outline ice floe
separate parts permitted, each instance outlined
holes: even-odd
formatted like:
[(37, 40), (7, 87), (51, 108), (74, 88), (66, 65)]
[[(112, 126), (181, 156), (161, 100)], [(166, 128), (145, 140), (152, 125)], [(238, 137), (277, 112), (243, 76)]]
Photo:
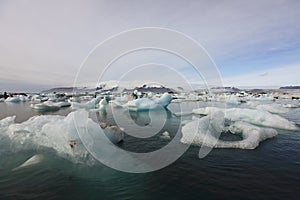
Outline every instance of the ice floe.
[[(181, 142), (186, 144), (190, 144), (200, 146), (202, 145), (213, 148), (229, 148), (252, 149), (258, 147), (259, 143), (269, 138), (271, 138), (277, 135), (277, 130), (270, 128), (261, 128), (245, 122), (236, 122), (230, 126), (226, 128), (224, 126), (224, 121), (219, 111), (211, 116), (209, 115), (192, 121), (183, 126), (182, 131), (182, 135)], [(237, 141), (226, 141), (219, 139), (221, 132), (228, 130), (233, 134), (241, 134), (243, 140)]]
[(104, 130), (105, 135), (109, 138), (112, 143), (116, 144), (124, 140), (124, 132), (123, 128), (121, 128), (115, 125), (109, 125), (105, 123), (101, 122), (103, 123), (100, 123), (100, 127)]
[(274, 103), (268, 104), (260, 104), (257, 102), (247, 102), (247, 106), (249, 106), (251, 108), (255, 108), (255, 109), (267, 111), (271, 113), (279, 114), (286, 113), (290, 111), (290, 109), (289, 109), (283, 105), (281, 104)]
[(168, 132), (166, 130), (165, 133), (164, 131), (160, 137), (161, 137), (161, 138), (166, 140), (170, 140), (170, 136)]
[(207, 107), (203, 108), (200, 108), (192, 110), (194, 114), (198, 114), (207, 115), (220, 111), (224, 113), (225, 114), (225, 118), (230, 120), (233, 121), (242, 121), (247, 122), (252, 124), (275, 128), (289, 130), (298, 130), (298, 128), (295, 123), (288, 120), (278, 115), (272, 114), (266, 111), (258, 110), (254, 109), (240, 108), (232, 108), (226, 109), (214, 107)]
[(5, 102), (18, 103), (20, 102), (20, 98), (18, 97), (7, 97), (9, 98), (5, 99)]
[[(47, 148), (55, 151), (58, 155), (69, 159), (75, 162), (84, 162), (87, 160), (94, 160), (89, 155), (85, 148), (80, 142), (80, 138), (78, 134), (78, 130), (84, 130), (88, 129), (93, 134), (101, 134), (99, 125), (88, 118), (88, 111), (80, 110), (71, 113), (67, 116), (49, 115), (35, 116), (22, 123), (14, 123), (15, 116), (10, 117), (0, 120), (0, 139), (4, 138), (8, 139), (12, 151), (19, 151), (29, 149), (37, 150), (41, 148)], [(76, 141), (71, 144), (70, 141)]]
[(156, 99), (142, 98), (131, 101), (128, 102), (127, 105), (128, 110), (133, 111), (141, 111), (157, 109), (159, 108), (166, 107), (170, 104), (172, 100), (172, 96), (170, 94), (166, 93), (164, 93), (161, 97)]
[(71, 102), (71, 105), (72, 109), (83, 109), (81, 108), (88, 109), (95, 109), (97, 104), (99, 103), (102, 97), (99, 96), (95, 98), (88, 101), (89, 102), (81, 103), (75, 102)]

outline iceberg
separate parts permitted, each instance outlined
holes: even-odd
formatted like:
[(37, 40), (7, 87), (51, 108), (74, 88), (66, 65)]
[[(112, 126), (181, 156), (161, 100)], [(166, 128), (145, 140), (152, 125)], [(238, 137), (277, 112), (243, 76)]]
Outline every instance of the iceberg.
[(164, 131), (160, 137), (161, 137), (161, 138), (166, 140), (170, 140), (170, 136), (168, 132), (166, 130), (165, 133)]
[(229, 127), (229, 131), (233, 134), (242, 134), (243, 139), (244, 140), (231, 142), (225, 141), (217, 145), (218, 147), (229, 148), (254, 149), (259, 146), (259, 143), (269, 138), (275, 137), (278, 134), (276, 130), (272, 128), (266, 128), (258, 127), (248, 123), (239, 121), (233, 124)]
[(182, 137), (180, 141), (183, 143), (187, 144), (202, 145), (209, 147), (213, 147), (218, 143), (218, 139), (220, 135), (224, 128), (224, 114), (221, 112), (217, 112), (207, 116), (197, 119), (195, 119), (190, 122), (189, 122), (182, 127)]
[(230, 120), (233, 121), (242, 121), (250, 123), (256, 125), (275, 128), (288, 130), (292, 130), (293, 131), (298, 130), (298, 128), (295, 123), (288, 120), (278, 115), (272, 114), (266, 111), (258, 110), (254, 109), (240, 108), (232, 108), (226, 109), (214, 107), (205, 107), (207, 108), (202, 108), (194, 109), (193, 112), (195, 114), (207, 115), (215, 113), (220, 111), (224, 113), (225, 114), (225, 118)]
[(31, 104), (31, 108), (35, 109), (36, 110), (41, 112), (45, 112), (56, 111), (60, 109), (60, 106), (50, 101), (44, 101), (46, 102), (35, 104)]
[(160, 98), (152, 100), (153, 99), (143, 98), (138, 99), (131, 101), (129, 101), (126, 106), (129, 111), (144, 111), (158, 109), (163, 107), (164, 108), (165, 108), (170, 104), (172, 100), (172, 96), (170, 94), (166, 93), (164, 93)]
[[(35, 116), (22, 123), (14, 123), (15, 117), (16, 116), (8, 117), (0, 121), (0, 138), (7, 138), (10, 143), (11, 151), (21, 151), (25, 149), (38, 150), (42, 148), (46, 148), (54, 150), (59, 156), (63, 157), (75, 162), (84, 162), (90, 160), (89, 154), (81, 143), (76, 128), (84, 128), (89, 127), (89, 124), (100, 127), (88, 117), (88, 113), (83, 110), (79, 111), (73, 112), (66, 116), (50, 115)], [(74, 148), (70, 148), (70, 141), (78, 141)], [(76, 127), (74, 117), (80, 118), (80, 121), (76, 120), (77, 125)]]
[(97, 97), (89, 101), (84, 103), (72, 102), (71, 101), (71, 105), (72, 109), (95, 109), (97, 104), (99, 103), (102, 97), (100, 96)]
[(101, 101), (99, 103), (99, 109), (102, 110), (106, 110), (106, 107), (108, 103), (106, 99), (107, 98), (105, 98), (101, 99)]
[(248, 102), (247, 104), (250, 108), (254, 108), (260, 110), (267, 111), (271, 113), (280, 114), (286, 113), (290, 111), (291, 110), (287, 108), (283, 105), (274, 103), (270, 104), (260, 104), (253, 102)]
[(20, 102), (20, 98), (18, 97), (7, 97), (9, 98), (5, 99), (5, 102), (18, 103)]
[(109, 139), (112, 143), (116, 144), (122, 141), (123, 141), (124, 137), (124, 133), (123, 129), (118, 127), (119, 126), (111, 125), (113, 126), (108, 126), (107, 124), (102, 122), (101, 124), (100, 122), (100, 127), (103, 129), (105, 134)]
[(256, 108), (256, 109), (261, 110), (267, 111), (271, 113), (280, 114), (286, 113), (290, 111), (288, 108), (286, 108), (283, 106), (279, 104), (265, 104), (261, 105), (258, 105)]
[(23, 95), (18, 95), (18, 99), (19, 98), (21, 102), (26, 102), (27, 98)]
[(54, 103), (54, 105), (60, 107), (60, 108), (69, 107), (72, 105), (68, 102), (62, 101), (64, 102), (60, 102)]
[[(47, 149), (55, 152), (59, 156), (76, 163), (94, 164), (96, 162), (94, 158), (86, 148), (91, 146), (100, 145), (102, 149), (103, 146), (110, 147), (124, 139), (124, 133), (122, 129), (116, 126), (107, 126), (102, 132), (99, 124), (98, 124), (88, 117), (89, 113), (82, 109), (77, 111), (72, 112), (66, 116), (52, 115), (48, 115), (34, 116), (21, 123), (15, 123), (15, 116), (8, 117), (4, 119), (0, 120), (0, 142), (4, 139), (8, 142), (11, 151), (16, 152), (26, 150), (36, 150)], [(111, 158), (108, 154), (107, 159)], [(102, 138), (98, 140), (97, 138)]]
[[(231, 148), (250, 149), (254, 149), (259, 146), (259, 143), (269, 138), (271, 138), (277, 135), (277, 131), (271, 128), (263, 128), (255, 126), (245, 122), (236, 122), (227, 129), (233, 134), (242, 134), (242, 141), (224, 141), (218, 138), (221, 132), (227, 130), (222, 124), (212, 120), (211, 116), (206, 116), (200, 119), (194, 120), (185, 125), (182, 129), (182, 134), (181, 142), (186, 144), (190, 144), (198, 146), (202, 145), (213, 148)], [(217, 118), (217, 121), (222, 122), (222, 118), (214, 116), (214, 118)]]

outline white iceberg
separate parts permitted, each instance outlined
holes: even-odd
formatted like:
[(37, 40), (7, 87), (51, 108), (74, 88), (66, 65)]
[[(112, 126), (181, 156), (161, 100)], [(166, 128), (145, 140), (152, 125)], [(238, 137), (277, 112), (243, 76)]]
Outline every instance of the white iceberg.
[(256, 108), (256, 109), (261, 110), (267, 111), (271, 113), (280, 114), (286, 113), (290, 111), (288, 108), (286, 108), (283, 106), (279, 104), (265, 104), (261, 105), (258, 105)]
[(71, 103), (63, 101), (61, 102), (54, 103), (54, 105), (60, 107), (60, 108), (69, 107), (71, 106)]
[(45, 112), (56, 111), (60, 109), (60, 105), (56, 105), (56, 104), (50, 101), (44, 101), (46, 102), (35, 104), (31, 104), (31, 108), (35, 109), (36, 110), (41, 112)]
[[(48, 115), (36, 116), (32, 117), (26, 121), (21, 123), (14, 123), (15, 116), (6, 118), (0, 121), (0, 138), (7, 138), (10, 142), (10, 146), (12, 151), (20, 151), (28, 149), (32, 149), (37, 150), (43, 148), (48, 148), (54, 150), (58, 155), (71, 160), (75, 162), (83, 162), (90, 158), (88, 156), (89, 154), (80, 142), (80, 138), (77, 132), (76, 128), (82, 128), (91, 127), (88, 125), (101, 128), (94, 122), (88, 118), (88, 112), (82, 111), (71, 112), (68, 116)], [(70, 141), (78, 141), (76, 146), (73, 148), (70, 147)], [(75, 117), (80, 118), (80, 120), (74, 120)], [(77, 126), (74, 124), (77, 123)]]
[(230, 120), (233, 121), (242, 121), (257, 125), (275, 128), (289, 130), (298, 130), (298, 128), (295, 123), (288, 120), (280, 116), (264, 111), (254, 109), (238, 108), (232, 108), (226, 109), (214, 107), (208, 107), (204, 108), (194, 109), (193, 112), (195, 114), (209, 115), (220, 111), (224, 113), (225, 114), (225, 118)]
[(255, 149), (259, 144), (261, 142), (269, 138), (271, 138), (277, 135), (277, 131), (271, 128), (262, 128), (249, 124), (245, 122), (237, 122), (230, 126), (229, 129), (232, 134), (242, 134), (242, 141), (224, 141), (219, 138), (221, 132), (226, 130), (223, 124), (222, 115), (219, 114), (212, 116), (206, 116), (200, 119), (193, 120), (185, 125), (182, 129), (182, 135), (181, 142), (186, 144), (190, 144), (200, 146), (202, 145), (213, 148), (230, 148), (251, 149)]
[(100, 110), (106, 110), (106, 107), (108, 103), (106, 99), (107, 98), (105, 98), (101, 99), (102, 100), (98, 103), (100, 104), (98, 105)]
[(72, 102), (71, 103), (72, 110), (73, 109), (95, 109), (97, 104), (99, 103), (102, 97), (99, 96), (89, 101), (84, 103)]
[(218, 139), (220, 135), (224, 128), (224, 114), (221, 112), (216, 112), (211, 115), (200, 118), (199, 119), (195, 119), (190, 122), (189, 122), (182, 127), (182, 137), (180, 141), (183, 143), (187, 144), (202, 145), (210, 147), (214, 147), (218, 142)]
[(170, 136), (168, 132), (166, 130), (165, 133), (164, 131), (160, 137), (161, 137), (161, 138), (166, 140), (170, 140)]
[(23, 95), (18, 95), (18, 99), (19, 98), (21, 102), (26, 102), (27, 100), (27, 98)]
[(275, 103), (269, 104), (259, 104), (255, 102), (247, 102), (247, 104), (250, 108), (254, 108), (258, 110), (268, 111), (268, 112), (277, 114), (281, 114), (286, 113), (290, 111), (290, 109), (286, 108), (284, 105)]
[(116, 144), (122, 141), (123, 141), (124, 137), (124, 131), (121, 127), (120, 129), (119, 127), (114, 125), (110, 126), (105, 123), (100, 123), (100, 126), (103, 130), (105, 134), (109, 139), (112, 143)]
[(163, 107), (165, 108), (170, 104), (172, 100), (172, 96), (170, 94), (166, 93), (165, 93), (160, 97), (161, 98), (155, 99), (142, 98), (131, 101), (128, 102), (126, 106), (127, 106), (128, 110), (133, 111), (142, 111), (158, 109)]
[(5, 102), (18, 103), (20, 102), (20, 98), (18, 97), (7, 97), (9, 98), (5, 99)]

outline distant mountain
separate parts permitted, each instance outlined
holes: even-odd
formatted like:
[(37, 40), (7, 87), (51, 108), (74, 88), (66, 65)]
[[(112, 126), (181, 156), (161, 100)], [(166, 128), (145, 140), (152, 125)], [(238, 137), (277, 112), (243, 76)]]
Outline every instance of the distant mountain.
[(211, 90), (215, 92), (240, 92), (241, 90), (239, 88), (233, 87), (212, 87)]
[(80, 92), (90, 92), (95, 91), (95, 89), (91, 89), (86, 87), (81, 88), (73, 87), (56, 87), (58, 88), (53, 88), (46, 90), (41, 91), (40, 93), (65, 93)]
[(300, 86), (283, 86), (285, 87), (281, 87), (278, 89), (300, 89)]
[(124, 92), (133, 92), (134, 90), (138, 90), (140, 92), (144, 93), (148, 92), (157, 93), (174, 93), (175, 91), (173, 89), (164, 87), (165, 86), (156, 87), (152, 87), (146, 86), (148, 87), (143, 86), (141, 87), (136, 87), (132, 89), (124, 89)]
[(120, 88), (116, 85), (110, 85), (102, 84), (95, 88), (81, 87), (59, 87), (41, 91), (40, 93), (71, 93), (75, 92), (82, 93), (89, 92), (89, 93), (93, 92), (97, 93), (114, 92), (123, 91), (128, 92), (132, 92), (135, 90), (137, 90), (141, 92), (145, 92), (162, 93), (169, 92), (167, 93), (172, 93), (176, 92), (172, 89), (159, 85), (143, 84), (142, 86), (133, 88)]

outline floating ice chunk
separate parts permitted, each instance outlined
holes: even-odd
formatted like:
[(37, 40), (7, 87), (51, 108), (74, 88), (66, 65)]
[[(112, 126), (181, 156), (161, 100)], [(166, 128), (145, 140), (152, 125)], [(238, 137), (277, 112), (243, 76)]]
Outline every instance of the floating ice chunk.
[(58, 103), (54, 103), (54, 105), (59, 107), (62, 108), (66, 107), (70, 107), (72, 105), (68, 102), (56, 102)]
[(96, 106), (100, 101), (102, 97), (99, 96), (85, 103), (81, 103), (73, 102), (71, 104), (72, 109), (94, 109)]
[(2, 129), (6, 128), (10, 125), (14, 123), (15, 121), (16, 116), (10, 116), (5, 118), (1, 120), (0, 121), (0, 128)]
[[(182, 133), (183, 135), (181, 139), (182, 143), (190, 144), (200, 146), (202, 145), (213, 148), (232, 148), (249, 149), (253, 149), (257, 147), (260, 142), (273, 137), (277, 135), (277, 131), (271, 128), (262, 128), (249, 124), (245, 122), (237, 122), (230, 126), (229, 129), (233, 134), (241, 133), (243, 138), (241, 141), (224, 141), (219, 139), (219, 136), (225, 128), (221, 122), (223, 122), (220, 114), (219, 117), (214, 116), (213, 118), (210, 116), (206, 116), (200, 119), (191, 122), (185, 125), (182, 129)], [(210, 119), (216, 119), (214, 121)]]
[(19, 98), (21, 102), (26, 102), (27, 99), (26, 98), (24, 95), (19, 95), (18, 98)]
[[(93, 122), (92, 119), (88, 118), (88, 112), (84, 110), (77, 110), (79, 111), (71, 112), (68, 116), (49, 115), (35, 116), (22, 123), (14, 123), (14, 117), (10, 117), (0, 120), (0, 139), (5, 138), (10, 143), (9, 145), (12, 151), (16, 152), (30, 149), (31, 150), (38, 150), (42, 148), (45, 148), (55, 152), (60, 156), (75, 162), (93, 164), (95, 161), (88, 151), (86, 149), (84, 145), (91, 146), (95, 145), (95, 143), (102, 145), (110, 146), (122, 140), (124, 136), (123, 134), (123, 130), (114, 126), (108, 127), (103, 132), (97, 123)], [(98, 141), (94, 138), (102, 138)], [(113, 142), (109, 142), (108, 138), (112, 141)]]
[(128, 110), (133, 111), (141, 111), (157, 109), (159, 108), (166, 107), (171, 103), (172, 97), (170, 94), (166, 93), (164, 93), (160, 98), (152, 100), (153, 99), (143, 98), (142, 98), (131, 101), (128, 102), (127, 105)]
[(31, 108), (32, 108), (38, 111), (45, 112), (56, 111), (60, 109), (60, 105), (57, 104), (50, 101), (46, 101), (46, 102), (35, 104), (31, 104)]
[(195, 114), (200, 114), (205, 115), (212, 114), (216, 112), (221, 111), (225, 114), (225, 118), (230, 120), (233, 121), (242, 121), (257, 125), (276, 128), (280, 129), (293, 130), (298, 130), (298, 128), (295, 123), (288, 120), (280, 116), (264, 111), (252, 109), (234, 108), (226, 109), (214, 107), (208, 107), (204, 108), (194, 109), (193, 112)]
[(170, 94), (166, 93), (164, 93), (161, 97), (155, 100), (154, 100), (156, 104), (158, 104), (164, 107), (166, 107), (170, 104), (172, 100), (172, 96)]
[(247, 104), (250, 108), (254, 108), (260, 110), (268, 111), (268, 112), (277, 114), (286, 113), (290, 111), (289, 109), (284, 106), (280, 104), (275, 103), (271, 104), (260, 104), (252, 102), (248, 102)]
[(20, 98), (18, 97), (8, 97), (5, 101), (5, 102), (18, 103), (20, 102)]
[(166, 130), (165, 133), (164, 131), (160, 137), (163, 139), (169, 140), (170, 138), (170, 136), (168, 132)]
[(231, 142), (227, 141), (224, 141), (220, 142), (215, 146), (222, 148), (234, 148), (249, 149), (253, 149), (259, 146), (259, 143), (269, 138), (275, 137), (277, 135), (277, 131), (275, 129), (269, 128), (263, 128), (255, 126), (245, 122), (237, 122), (235, 123), (229, 127), (229, 131), (234, 134), (241, 133), (244, 140)]
[(203, 117), (199, 119), (196, 119), (188, 123), (182, 127), (182, 137), (180, 141), (183, 143), (187, 144), (202, 145), (210, 147), (214, 147), (218, 142), (218, 139), (221, 133), (224, 128), (224, 114), (221, 112), (216, 112), (211, 115)]
[(279, 114), (282, 113), (286, 113), (290, 111), (288, 108), (286, 108), (279, 104), (265, 104), (261, 105), (258, 105), (256, 108), (256, 109), (268, 111), (268, 112), (273, 113)]
[(109, 126), (105, 123), (100, 123), (100, 127), (104, 130), (105, 135), (109, 138), (112, 143), (116, 144), (124, 140), (124, 130), (115, 125)]
[[(69, 141), (73, 140), (80, 141), (78, 134), (76, 129), (75, 122), (77, 123), (77, 128), (84, 127), (88, 127), (88, 123), (92, 123), (92, 120), (88, 118), (88, 113), (86, 112), (78, 111), (70, 113), (68, 116), (47, 115), (37, 116), (32, 117), (28, 120), (22, 123), (13, 123), (14, 117), (9, 117), (4, 119), (0, 121), (0, 137), (7, 137), (11, 144), (10, 143), (11, 150), (16, 151), (27, 149), (33, 149), (48, 148), (54, 150), (57, 154), (61, 156), (69, 159), (76, 162), (80, 162), (87, 157), (88, 153), (82, 145), (78, 144), (75, 148), (70, 148)], [(75, 116), (79, 116), (80, 120), (74, 120)]]
[(258, 96), (247, 96), (246, 100), (247, 99), (249, 100), (262, 101), (273, 101), (274, 99), (273, 95), (271, 94), (261, 94)]
[(106, 99), (107, 98), (105, 98), (101, 99), (101, 101), (99, 103), (99, 109), (101, 110), (105, 110), (108, 103)]
[(7, 132), (10, 125), (14, 124), (16, 116), (10, 116), (5, 118), (1, 120), (0, 121), (0, 141), (2, 137), (6, 137), (7, 136)]
[(25, 168), (35, 165), (41, 162), (43, 158), (43, 155), (39, 154), (35, 155), (30, 158), (24, 162), (24, 163), (17, 167), (11, 170), (14, 171), (19, 170)]

